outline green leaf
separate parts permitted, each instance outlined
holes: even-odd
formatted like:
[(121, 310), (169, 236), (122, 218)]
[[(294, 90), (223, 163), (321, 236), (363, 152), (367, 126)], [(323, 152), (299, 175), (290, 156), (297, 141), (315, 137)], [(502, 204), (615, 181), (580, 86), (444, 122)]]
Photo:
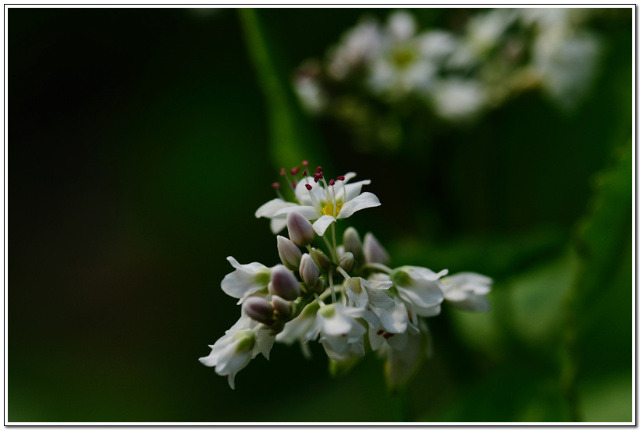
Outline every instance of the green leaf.
[[(626, 391), (630, 399), (632, 394), (632, 279), (632, 150), (631, 143), (619, 148), (612, 166), (596, 177), (594, 197), (588, 214), (578, 226), (575, 243), (581, 261), (575, 273), (575, 281), (568, 297), (568, 326), (564, 354), (563, 381), (567, 395), (573, 403), (575, 418), (584, 418), (597, 421), (629, 421), (631, 416), (631, 408), (625, 408), (612, 415), (611, 408), (586, 409), (580, 401), (593, 398), (593, 393), (608, 391), (613, 377), (627, 376)], [(618, 383), (615, 390), (619, 393), (624, 384)], [(601, 390), (593, 387), (600, 385)]]

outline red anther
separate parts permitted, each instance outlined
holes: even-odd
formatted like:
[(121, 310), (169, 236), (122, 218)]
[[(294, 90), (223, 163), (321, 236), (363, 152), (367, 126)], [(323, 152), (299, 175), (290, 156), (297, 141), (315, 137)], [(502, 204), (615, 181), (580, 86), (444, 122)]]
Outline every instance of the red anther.
[(386, 339), (388, 339), (394, 336), (394, 333), (386, 333), (382, 335), (384, 336), (383, 337)]
[(321, 173), (323, 169), (322, 168), (321, 166), (317, 166), (316, 169), (316, 173)]
[(316, 182), (316, 183), (321, 179), (319, 175), (315, 174), (317, 175), (314, 175), (314, 182)]
[(277, 190), (278, 189), (280, 188), (280, 184), (278, 182), (274, 182), (272, 185), (273, 188)]
[(281, 176), (285, 176), (286, 174), (286, 170), (283, 168), (281, 168), (280, 174)]
[(382, 335), (384, 332), (384, 330), (382, 329), (379, 330), (375, 333), (378, 335)]
[(308, 184), (305, 185), (306, 189), (310, 191), (312, 188), (312, 186)]
[(309, 163), (307, 160), (303, 160), (305, 161), (302, 161), (302, 165), (305, 167), (307, 167)]
[(293, 189), (295, 189), (297, 184), (294, 180), (291, 185)]
[(343, 176), (339, 176), (338, 175), (337, 180), (344, 181), (345, 179), (345, 177)]
[(295, 167), (291, 169), (291, 173), (293, 176), (297, 175), (297, 174), (300, 170), (300, 168), (299, 167)]
[(305, 169), (302, 173), (302, 174), (305, 178), (308, 174), (307, 170)]
[(329, 181), (329, 185), (331, 186), (335, 185), (335, 181), (333, 179)]

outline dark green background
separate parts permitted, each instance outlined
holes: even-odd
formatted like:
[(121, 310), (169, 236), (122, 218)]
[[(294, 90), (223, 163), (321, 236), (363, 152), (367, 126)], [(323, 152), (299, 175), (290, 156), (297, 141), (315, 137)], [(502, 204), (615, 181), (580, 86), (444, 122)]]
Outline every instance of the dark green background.
[[(406, 418), (424, 421), (631, 421), (631, 9), (614, 11), (592, 25), (604, 40), (605, 58), (593, 90), (578, 111), (564, 115), (539, 92), (529, 92), (494, 111), (470, 128), (455, 127), (425, 143), (406, 145), (393, 152), (358, 152), (338, 127), (309, 121), (287, 95), (279, 103), (264, 85), (266, 72), (287, 91), (294, 67), (310, 56), (320, 57), (365, 11), (349, 9), (269, 9), (243, 15), (234, 10), (138, 9), (10, 9), (8, 14), (9, 176), (9, 216), (8, 421), (392, 421)], [(276, 265), (275, 239), (264, 220), (254, 219), (254, 210), (274, 195), (270, 186), (282, 162), (300, 154), (340, 174), (352, 170), (373, 181), (370, 187), (384, 205), (349, 218), (363, 232), (371, 229), (390, 250), (394, 264), (418, 264), (435, 269), (474, 270), (496, 278), (491, 311), (485, 315), (461, 313), (447, 307), (431, 324), (435, 349), (403, 398), (386, 393), (381, 361), (370, 355), (348, 376), (330, 380), (323, 351), (314, 345), (314, 358), (307, 362), (296, 347), (274, 346), (270, 362), (258, 357), (236, 377), (237, 390), (197, 361), (239, 316), (235, 301), (222, 292), (218, 283), (231, 269), (224, 257)], [(422, 25), (447, 26), (470, 11), (430, 9), (415, 11)], [(266, 53), (267, 64), (251, 62), (244, 31), (254, 35), (251, 53)], [(282, 118), (291, 118), (304, 132), (287, 141)], [(388, 10), (367, 12), (384, 18)]]

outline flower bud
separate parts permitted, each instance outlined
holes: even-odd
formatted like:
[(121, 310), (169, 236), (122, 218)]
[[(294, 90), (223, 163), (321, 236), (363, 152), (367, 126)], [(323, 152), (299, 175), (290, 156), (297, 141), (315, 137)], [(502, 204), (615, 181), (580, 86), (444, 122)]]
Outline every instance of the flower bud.
[(290, 240), (282, 236), (278, 235), (277, 238), (277, 247), (279, 256), (282, 262), (288, 269), (292, 270), (296, 270), (299, 266), (302, 254), (299, 248)]
[(244, 302), (242, 306), (243, 311), (251, 318), (264, 324), (269, 325), (273, 323), (274, 307), (265, 299), (261, 297), (249, 297)]
[(388, 264), (390, 258), (386, 251), (375, 238), (370, 232), (365, 235), (363, 249), (366, 263), (373, 263)]
[(364, 259), (362, 242), (358, 233), (355, 228), (350, 227), (345, 230), (343, 237), (343, 244), (345, 252), (351, 252), (354, 258), (360, 262), (362, 262)]
[(319, 294), (320, 294), (325, 291), (327, 284), (326, 286), (326, 282), (323, 278), (319, 278), (313, 290), (315, 292)]
[(323, 271), (327, 271), (331, 266), (331, 261), (320, 249), (312, 248), (309, 254), (313, 259), (319, 269)]
[(300, 275), (303, 280), (309, 287), (313, 287), (316, 285), (319, 275), (319, 269), (312, 257), (308, 254), (304, 254), (302, 257), (299, 270)]
[(310, 222), (300, 214), (292, 210), (287, 216), (287, 226), (290, 238), (292, 242), (299, 246), (305, 246), (311, 243), (315, 236), (315, 232)]
[(271, 294), (279, 296), (287, 300), (295, 300), (300, 294), (301, 290), (297, 280), (291, 272), (282, 265), (278, 265), (271, 270), (271, 281), (269, 285), (269, 291)]
[(273, 296), (272, 300), (272, 304), (275, 311), (275, 315), (277, 319), (284, 320), (288, 320), (291, 315), (293, 310), (292, 308), (292, 304), (278, 296)]
[(347, 272), (349, 272), (353, 269), (355, 261), (354, 256), (351, 252), (346, 252), (340, 257), (339, 262), (339, 266)]

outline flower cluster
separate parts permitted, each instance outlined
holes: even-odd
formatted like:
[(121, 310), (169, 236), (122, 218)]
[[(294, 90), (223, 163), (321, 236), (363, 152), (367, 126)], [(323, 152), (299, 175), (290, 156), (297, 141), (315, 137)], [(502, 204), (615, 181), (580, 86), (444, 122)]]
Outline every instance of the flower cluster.
[(404, 382), (415, 366), (426, 353), (430, 344), (425, 318), (437, 316), (444, 301), (465, 310), (486, 311), (490, 307), (486, 295), (490, 290), (492, 279), (473, 273), (448, 274), (447, 269), (436, 272), (424, 267), (407, 266), (389, 267), (390, 258), (387, 252), (370, 232), (363, 239), (353, 227), (345, 228), (340, 245), (336, 240), (336, 223), (363, 209), (379, 206), (380, 202), (374, 194), (362, 191), (362, 186), (370, 184), (369, 180), (351, 182), (356, 173), (349, 173), (327, 181), (320, 166), (311, 175), (305, 160), (302, 173), (298, 167), (280, 172), (295, 197), (295, 201), (285, 201), (279, 182), (273, 185), (279, 197), (266, 203), (256, 211), (256, 217), (271, 218), (271, 230), (276, 234), (286, 227), (289, 237), (276, 236), (277, 250), (281, 263), (271, 268), (256, 262), (242, 265), (232, 257), (227, 258), (235, 270), (224, 277), (221, 286), (225, 293), (236, 299), (241, 306), (241, 317), (211, 348), (211, 353), (199, 361), (227, 377), (233, 389), (235, 375), (260, 353), (267, 358), (275, 341), (290, 344), (299, 341), (305, 354), (309, 353), (307, 342), (317, 340), (333, 363), (345, 362), (362, 356), (371, 351), (376, 351), (387, 360), (387, 377), (392, 386)]
[[(440, 122), (458, 125), (462, 121), (470, 121), (523, 91), (539, 88), (561, 109), (570, 110), (582, 101), (596, 73), (601, 51), (600, 39), (585, 27), (590, 11), (583, 9), (495, 9), (457, 18), (465, 24), (455, 31), (435, 29), (418, 32), (417, 25), (412, 15), (404, 10), (391, 14), (385, 26), (367, 17), (345, 34), (338, 45), (330, 49), (325, 61), (309, 60), (299, 68), (294, 81), (295, 88), (304, 106), (313, 113), (334, 117), (358, 132), (368, 134), (365, 140), (393, 140), (403, 129), (397, 122), (398, 112), (407, 117), (418, 109), (424, 111)], [(425, 112), (418, 115), (424, 123)]]

